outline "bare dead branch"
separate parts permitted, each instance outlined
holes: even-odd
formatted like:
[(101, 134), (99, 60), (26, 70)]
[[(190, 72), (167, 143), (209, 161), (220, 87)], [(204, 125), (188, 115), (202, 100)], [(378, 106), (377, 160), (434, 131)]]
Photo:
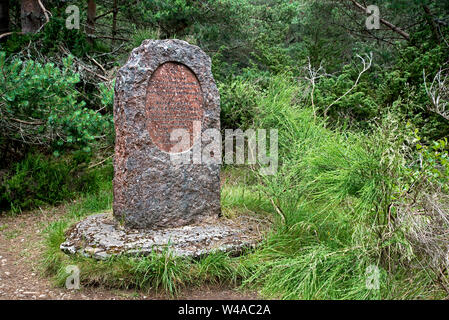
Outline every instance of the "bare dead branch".
[(314, 100), (314, 93), (316, 85), (317, 80), (324, 76), (326, 76), (326, 74), (322, 65), (322, 63), (320, 63), (320, 65), (318, 69), (314, 69), (311, 64), (310, 57), (308, 57), (308, 64), (306, 68), (307, 76), (305, 76), (305, 79), (311, 84), (312, 88), (310, 94), (311, 101), (314, 117), (315, 120), (316, 118), (316, 114)]
[(114, 156), (114, 154), (111, 155), (96, 163), (89, 166), (88, 169), (90, 169), (99, 165), (100, 165), (106, 161)]
[(434, 77), (429, 87), (427, 83), (425, 70), (423, 70), (423, 77), (425, 89), (428, 96), (431, 101), (432, 105), (428, 109), (433, 112), (439, 115), (445, 119), (449, 121), (449, 80), (448, 82), (449, 69), (440, 69)]
[(19, 119), (13, 118), (9, 118), (10, 120), (20, 123), (30, 125), (41, 125), (45, 124), (45, 122), (36, 120), (32, 121), (27, 121)]
[(109, 10), (111, 11), (108, 11), (102, 14), (95, 17), (94, 20), (97, 20), (102, 18), (106, 16), (107, 15), (108, 15), (114, 12), (114, 10)]
[(40, 26), (36, 33), (38, 32), (50, 21), (49, 14), (51, 15), (51, 12), (46, 9), (42, 3), (41, 0), (37, 0), (38, 3), (44, 14), (46, 21), (42, 26)]
[(329, 109), (348, 94), (355, 88), (356, 88), (359, 82), (361, 77), (365, 72), (371, 68), (373, 59), (373, 55), (371, 51), (370, 54), (366, 55), (366, 59), (359, 55), (356, 56), (361, 59), (363, 67), (358, 76), (353, 86), (345, 93), (337, 99), (330, 104), (330, 105), (325, 108), (324, 112), (324, 116), (326, 116)]
[(8, 33), (4, 33), (0, 35), (0, 39), (7, 36), (14, 34), (23, 34), (23, 32), (6, 32)]
[(103, 66), (99, 63), (92, 57), (91, 58), (88, 54), (87, 56), (88, 58), (101, 69), (104, 74), (108, 74), (107, 73)]

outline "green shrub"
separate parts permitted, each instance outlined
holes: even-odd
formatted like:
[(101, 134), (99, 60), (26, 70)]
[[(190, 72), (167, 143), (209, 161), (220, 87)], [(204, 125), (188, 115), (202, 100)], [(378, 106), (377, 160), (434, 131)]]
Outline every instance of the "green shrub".
[(34, 35), (34, 41), (41, 41), (40, 46), (40, 51), (42, 54), (49, 55), (57, 53), (61, 50), (58, 46), (63, 45), (73, 54), (78, 57), (81, 57), (90, 52), (92, 49), (101, 50), (101, 46), (97, 45), (97, 42), (89, 43), (86, 33), (81, 29), (70, 29), (66, 27), (65, 13), (61, 12), (55, 14), (45, 26), (42, 31)]
[(221, 103), (221, 127), (224, 129), (229, 129), (240, 128), (245, 129), (253, 125), (255, 114), (257, 111), (255, 97), (261, 93), (261, 89), (259, 86), (249, 79), (245, 79), (241, 77), (238, 77), (228, 82), (219, 83), (219, 87)]
[(0, 185), (0, 208), (17, 212), (46, 204), (56, 204), (73, 197), (79, 193), (95, 193), (99, 191), (103, 180), (112, 180), (112, 167), (111, 165), (93, 170), (86, 169), (84, 162), (80, 163), (79, 156), (60, 158), (45, 157), (41, 154), (29, 154), (24, 160), (16, 164), (9, 174)]
[[(279, 224), (258, 251), (243, 260), (247, 276), (243, 283), (248, 286), (262, 286), (262, 291), (266, 296), (293, 299), (367, 299), (392, 298), (390, 287), (395, 287), (397, 296), (410, 297), (411, 293), (406, 278), (413, 278), (432, 287), (432, 278), (424, 278), (419, 267), (416, 272), (404, 272), (406, 265), (402, 262), (417, 258), (413, 254), (403, 232), (391, 224), (395, 217), (395, 207), (412, 181), (407, 165), (410, 154), (406, 146), (409, 138), (404, 133), (406, 124), (392, 116), (387, 116), (370, 129), (370, 134), (349, 132), (326, 128), (325, 121), (315, 116), (311, 108), (298, 105), (297, 94), (303, 92), (296, 82), (284, 76), (273, 77), (268, 89), (254, 99), (258, 110), (254, 119), (256, 127), (278, 129), (280, 166), (274, 176), (261, 176), (259, 189), (285, 217), (285, 222), (279, 219)], [(365, 285), (366, 272), (371, 265), (380, 269), (380, 290), (368, 290)], [(420, 294), (430, 287), (422, 288)]]
[(0, 67), (3, 71), (3, 75), (0, 79), (0, 96), (4, 97), (0, 103), (0, 136), (6, 141), (17, 141), (26, 145), (41, 145), (58, 149), (71, 146), (87, 147), (88, 143), (94, 141), (96, 137), (112, 130), (112, 118), (101, 114), (85, 107), (85, 102), (80, 99), (80, 94), (74, 87), (79, 81), (79, 75), (72, 70), (71, 65), (73, 61), (71, 57), (63, 59), (64, 65), (60, 68), (51, 63), (44, 64), (31, 60), (22, 61), (19, 57), (6, 59), (5, 52), (0, 52)]
[(141, 45), (144, 40), (151, 39), (155, 40), (160, 39), (160, 34), (158, 30), (146, 29), (137, 29), (132, 36), (130, 48), (131, 50)]

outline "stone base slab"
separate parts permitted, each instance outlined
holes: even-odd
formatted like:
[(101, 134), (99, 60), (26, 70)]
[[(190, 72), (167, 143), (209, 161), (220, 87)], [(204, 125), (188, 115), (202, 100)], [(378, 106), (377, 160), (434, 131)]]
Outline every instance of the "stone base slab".
[(105, 259), (113, 255), (125, 254), (130, 255), (147, 255), (153, 252), (163, 252), (167, 250), (174, 256), (196, 258), (214, 251), (231, 252), (240, 253), (243, 249), (253, 247), (262, 239), (266, 224), (250, 217), (240, 217), (235, 220), (231, 220), (219, 218), (205, 221), (200, 224), (154, 230), (137, 230), (124, 227), (109, 213), (103, 213), (89, 216), (76, 224), (66, 232), (66, 241), (59, 246), (65, 253), (72, 254), (76, 253), (97, 259)]

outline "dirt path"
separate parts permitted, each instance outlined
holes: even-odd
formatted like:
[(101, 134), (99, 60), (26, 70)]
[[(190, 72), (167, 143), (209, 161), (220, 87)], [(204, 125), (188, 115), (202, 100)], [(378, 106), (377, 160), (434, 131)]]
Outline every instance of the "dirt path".
[[(69, 290), (54, 286), (51, 279), (44, 276), (39, 262), (42, 258), (43, 246), (43, 237), (41, 231), (50, 222), (56, 220), (63, 215), (64, 210), (60, 208), (56, 208), (46, 211), (36, 211), (15, 216), (0, 216), (0, 300), (9, 299), (169, 299), (167, 295), (146, 294), (131, 290), (117, 290), (100, 287), (89, 287), (78, 290)], [(256, 292), (240, 293), (231, 288), (211, 287), (185, 289), (178, 299), (196, 299), (200, 300), (215, 299), (219, 300), (240, 299), (258, 299)]]

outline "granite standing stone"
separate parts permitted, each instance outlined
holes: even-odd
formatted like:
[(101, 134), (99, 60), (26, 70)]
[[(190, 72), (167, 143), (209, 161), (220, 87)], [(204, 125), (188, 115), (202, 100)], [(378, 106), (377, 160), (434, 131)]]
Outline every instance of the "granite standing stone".
[[(71, 226), (66, 232), (66, 239), (59, 247), (68, 254), (77, 254), (101, 260), (116, 255), (127, 255), (138, 256), (165, 252), (168, 248), (172, 254), (179, 257), (199, 257), (215, 251), (230, 252), (237, 254), (257, 245), (263, 237), (269, 224), (266, 219), (242, 215), (232, 219), (220, 217), (220, 189), (219, 164), (200, 164), (193, 161), (188, 164), (174, 164), (171, 157), (175, 143), (169, 138), (173, 129), (183, 129), (191, 134), (180, 154), (195, 153), (197, 142), (203, 140), (203, 144), (208, 144), (209, 134), (200, 135), (208, 129), (219, 129), (219, 95), (211, 73), (211, 63), (209, 57), (197, 47), (180, 40), (145, 40), (141, 46), (133, 50), (127, 63), (118, 73), (115, 90), (114, 115), (116, 133), (113, 212), (106, 212), (89, 216)], [(215, 150), (205, 149), (207, 155)]]
[[(200, 48), (180, 40), (145, 40), (140, 47), (133, 50), (126, 64), (119, 70), (115, 87), (114, 116), (116, 136), (114, 167), (114, 194), (113, 215), (127, 227), (138, 229), (156, 229), (182, 226), (209, 220), (220, 215), (220, 164), (174, 164), (170, 159), (170, 152), (175, 143), (170, 140), (172, 129), (185, 128), (191, 135), (190, 146), (185, 151), (189, 152), (194, 143), (205, 130), (220, 127), (220, 117), (219, 94), (211, 72), (211, 60)], [(194, 122), (201, 123), (201, 133), (194, 130)]]

